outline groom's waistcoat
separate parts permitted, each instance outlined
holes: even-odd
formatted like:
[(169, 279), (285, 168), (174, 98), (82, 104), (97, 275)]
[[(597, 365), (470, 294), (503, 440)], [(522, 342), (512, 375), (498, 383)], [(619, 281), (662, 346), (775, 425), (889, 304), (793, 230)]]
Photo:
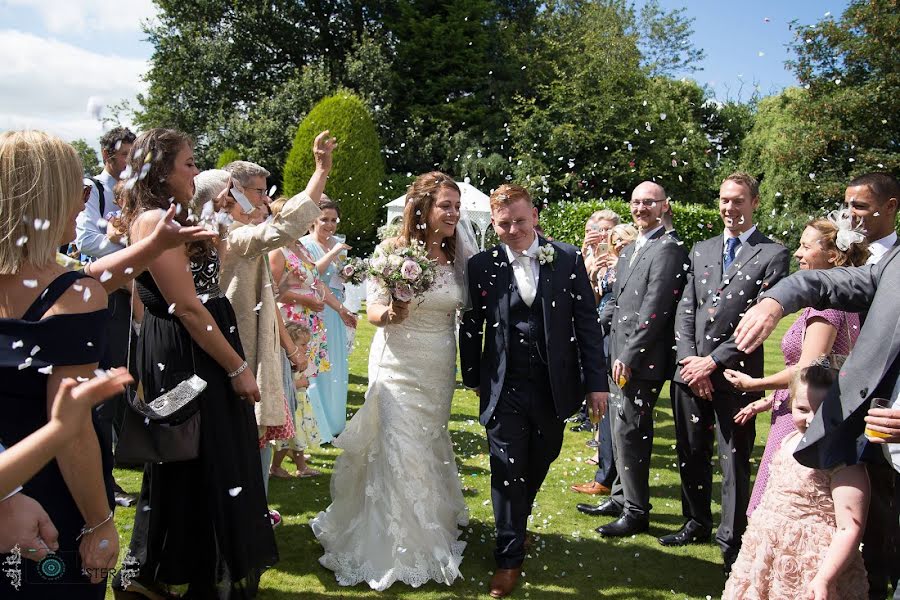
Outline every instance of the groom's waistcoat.
[(534, 379), (548, 384), (546, 336), (543, 314), (543, 303), (539, 286), (534, 301), (530, 307), (524, 302), (513, 279), (509, 299), (509, 347), (507, 353), (507, 368), (505, 382), (526, 382)]

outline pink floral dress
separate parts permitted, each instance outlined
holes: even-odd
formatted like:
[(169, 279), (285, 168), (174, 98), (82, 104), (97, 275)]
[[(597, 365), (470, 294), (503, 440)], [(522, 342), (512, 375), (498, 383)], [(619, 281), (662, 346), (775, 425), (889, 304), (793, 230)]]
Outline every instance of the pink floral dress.
[[(832, 309), (821, 311), (807, 307), (782, 338), (781, 346), (786, 366), (796, 365), (800, 361), (805, 330), (809, 321), (814, 318), (823, 318), (838, 330), (831, 353), (845, 355), (849, 354), (859, 334), (859, 316), (855, 313), (848, 313)], [(775, 392), (770, 428), (763, 456), (757, 474), (746, 514), (750, 516), (761, 501), (770, 475), (770, 463), (787, 435), (796, 430), (793, 423), (789, 401), (789, 390), (780, 389)]]
[[(316, 313), (300, 305), (285, 302), (281, 307), (283, 316), (286, 321), (298, 322), (307, 326), (311, 335), (308, 357), (309, 367), (305, 373), (309, 379), (320, 373), (330, 370), (327, 347), (326, 328), (320, 313)], [(282, 249), (285, 259), (285, 279), (282, 284), (284, 289), (306, 295), (315, 295), (315, 290), (322, 285), (313, 258), (302, 245), (297, 245), (297, 253), (287, 248)]]
[[(742, 546), (722, 596), (723, 600), (796, 600), (804, 596), (806, 588), (818, 571), (836, 530), (835, 512), (831, 488), (832, 478), (842, 467), (830, 470), (811, 469), (800, 464), (792, 457), (798, 432), (787, 436), (773, 459), (769, 482), (761, 502), (752, 516), (742, 539)], [(861, 554), (858, 549), (833, 584), (834, 597), (843, 600), (866, 600), (868, 596), (868, 581)]]

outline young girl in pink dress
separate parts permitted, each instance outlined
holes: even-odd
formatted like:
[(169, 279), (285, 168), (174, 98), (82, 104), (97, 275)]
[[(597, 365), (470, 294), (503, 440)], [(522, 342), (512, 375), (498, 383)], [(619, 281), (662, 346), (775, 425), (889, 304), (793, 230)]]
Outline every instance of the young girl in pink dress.
[(867, 600), (868, 582), (859, 547), (865, 524), (869, 498), (869, 480), (864, 466), (859, 464), (826, 470), (811, 469), (796, 462), (793, 453), (836, 376), (824, 359), (798, 371), (790, 383), (790, 399), (793, 421), (797, 430), (786, 437), (773, 460), (768, 483), (761, 502), (751, 517), (742, 541), (742, 546), (724, 590), (723, 600), (790, 600), (813, 599)]

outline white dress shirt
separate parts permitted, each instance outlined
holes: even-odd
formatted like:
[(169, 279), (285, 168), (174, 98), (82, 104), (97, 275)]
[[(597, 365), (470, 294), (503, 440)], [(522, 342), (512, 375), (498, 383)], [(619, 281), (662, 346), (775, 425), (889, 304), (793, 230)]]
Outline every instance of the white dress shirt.
[(877, 264), (886, 253), (897, 243), (898, 237), (896, 230), (890, 234), (878, 240), (871, 242), (869, 246), (870, 254), (865, 264)]
[(522, 255), (529, 256), (531, 267), (535, 282), (539, 281), (539, 263), (537, 259), (537, 251), (539, 244), (539, 238), (535, 232), (534, 238), (528, 249), (520, 253), (511, 249), (508, 245), (504, 244), (509, 263), (513, 270), (518, 285), (523, 276), (521, 272), (522, 264), (517, 258)]
[(84, 183), (91, 186), (91, 190), (89, 198), (76, 220), (76, 246), (81, 253), (94, 258), (99, 258), (124, 248), (123, 245), (111, 241), (107, 238), (105, 224), (102, 228), (97, 222), (112, 214), (119, 214), (120, 210), (116, 203), (113, 190), (117, 181), (105, 168), (102, 173), (95, 178), (103, 185), (105, 200), (105, 214), (101, 216), (98, 190), (90, 179), (85, 178)]

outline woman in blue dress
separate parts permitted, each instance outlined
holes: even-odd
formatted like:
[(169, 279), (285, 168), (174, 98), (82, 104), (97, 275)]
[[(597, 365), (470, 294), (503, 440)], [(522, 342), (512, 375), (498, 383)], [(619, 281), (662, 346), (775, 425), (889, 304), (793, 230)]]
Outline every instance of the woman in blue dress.
[[(347, 420), (346, 409), (348, 385), (348, 339), (346, 327), (356, 328), (356, 316), (342, 304), (338, 311), (326, 306), (323, 316), (328, 344), (330, 371), (318, 375), (311, 383), (307, 393), (314, 406), (317, 402), (324, 408), (324, 421), (318, 424), (324, 438), (335, 437), (343, 431)], [(334, 236), (341, 215), (338, 206), (328, 199), (320, 203), (321, 214), (317, 219), (310, 234), (299, 240), (314, 258), (321, 278), (340, 302), (344, 302), (344, 283), (340, 274), (349, 247)]]

